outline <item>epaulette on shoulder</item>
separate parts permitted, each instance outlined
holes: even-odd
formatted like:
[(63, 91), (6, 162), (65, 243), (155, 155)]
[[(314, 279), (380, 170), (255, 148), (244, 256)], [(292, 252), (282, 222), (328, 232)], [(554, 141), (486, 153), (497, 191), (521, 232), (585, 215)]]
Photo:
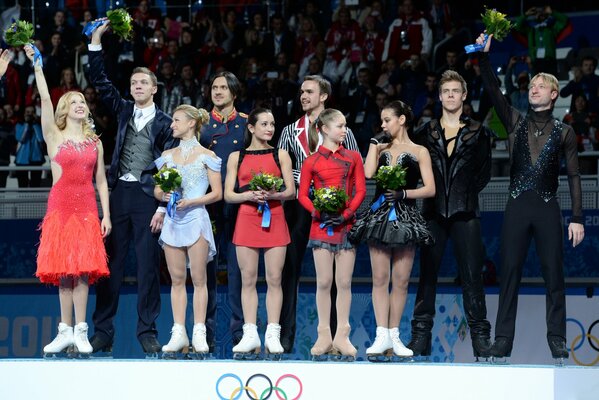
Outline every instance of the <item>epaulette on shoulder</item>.
[(241, 112), (239, 112), (238, 115), (243, 118), (246, 119), (248, 118), (248, 114)]

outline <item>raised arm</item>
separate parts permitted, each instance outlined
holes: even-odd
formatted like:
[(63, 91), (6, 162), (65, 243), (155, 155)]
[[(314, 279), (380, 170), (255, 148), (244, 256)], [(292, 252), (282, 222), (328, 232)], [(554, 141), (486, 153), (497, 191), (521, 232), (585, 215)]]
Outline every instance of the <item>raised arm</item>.
[(8, 49), (4, 50), (0, 49), (0, 79), (5, 74), (9, 64), (13, 58), (13, 52)]
[[(101, 44), (101, 37), (111, 25), (107, 22), (97, 28), (92, 35), (88, 53), (89, 65), (89, 75), (90, 82), (96, 89), (102, 100), (105, 104), (114, 114), (118, 114), (122, 106), (123, 100), (119, 92), (108, 78), (105, 69)], [(103, 20), (109, 21), (103, 17)]]
[[(56, 125), (54, 119), (54, 111), (53, 106), (48, 88), (40, 61), (38, 61), (34, 66), (36, 84), (39, 94), (41, 102), (41, 123), (43, 136), (46, 143), (52, 142), (54, 138), (54, 134), (56, 130)], [(28, 59), (33, 63), (34, 57), (34, 49), (30, 46), (25, 46), (25, 51)]]
[[(508, 132), (512, 132), (514, 129), (520, 117), (520, 115), (518, 111), (510, 105), (508, 101), (502, 93), (499, 86), (498, 79), (492, 69), (488, 55), (492, 40), (493, 35), (489, 35), (488, 39), (483, 52), (479, 54), (481, 77), (484, 87), (487, 91), (492, 102), (500, 119), (506, 128)], [(479, 44), (483, 44), (485, 40), (485, 35), (482, 33), (476, 41)]]

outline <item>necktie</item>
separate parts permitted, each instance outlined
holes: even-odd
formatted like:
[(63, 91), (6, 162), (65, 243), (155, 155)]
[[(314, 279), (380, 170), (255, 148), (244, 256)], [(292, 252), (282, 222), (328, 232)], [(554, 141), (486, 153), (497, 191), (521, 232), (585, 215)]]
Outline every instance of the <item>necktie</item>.
[(134, 113), (134, 123), (138, 131), (144, 127), (142, 125), (141, 127), (143, 114), (142, 111), (140, 109), (136, 109)]

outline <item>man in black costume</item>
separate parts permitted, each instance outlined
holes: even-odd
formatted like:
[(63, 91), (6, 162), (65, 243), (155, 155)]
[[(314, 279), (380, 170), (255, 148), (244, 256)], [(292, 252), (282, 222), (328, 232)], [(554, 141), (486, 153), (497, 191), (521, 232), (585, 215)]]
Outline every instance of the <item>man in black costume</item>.
[(501, 240), (502, 264), (498, 312), (495, 330), (495, 340), (490, 354), (497, 358), (510, 357), (514, 338), (519, 284), (531, 239), (535, 240), (535, 245), (546, 287), (546, 307), (547, 339), (553, 358), (561, 360), (568, 357), (566, 337), (565, 285), (563, 271), (563, 231), (561, 214), (556, 195), (559, 183), (559, 172), (563, 155), (565, 162), (572, 204), (572, 216), (568, 229), (568, 237), (574, 247), (584, 239), (581, 185), (578, 164), (576, 136), (572, 128), (553, 117), (552, 112), (559, 90), (558, 80), (552, 74), (538, 73), (531, 81), (529, 87), (529, 113), (524, 117), (511, 106), (500, 91), (487, 54), (492, 40), (492, 34), (485, 43), (485, 35), (481, 34), (476, 43), (485, 46), (480, 56), (481, 73), (484, 86), (490, 96), (499, 117), (509, 133), (509, 146), (511, 166), (510, 177), (510, 195), (505, 212)]
[(415, 356), (429, 356), (431, 352), (431, 333), (435, 311), (437, 277), (448, 238), (452, 241), (462, 284), (465, 314), (470, 329), (473, 349), (475, 357), (489, 357), (490, 343), (490, 325), (486, 318), (486, 306), (482, 278), (482, 269), (484, 261), (484, 252), (481, 233), (478, 200), (479, 193), (490, 180), (491, 156), (490, 133), (482, 124), (463, 115), (463, 103), (467, 96), (467, 84), (459, 73), (449, 70), (443, 73), (439, 83), (439, 96), (443, 110), (441, 119), (429, 121), (414, 133), (414, 141), (428, 148), (432, 160), (436, 191), (435, 197), (423, 200), (423, 214), (435, 239), (435, 245), (421, 247), (421, 265), (418, 289), (412, 324), (412, 338), (407, 347), (413, 350)]

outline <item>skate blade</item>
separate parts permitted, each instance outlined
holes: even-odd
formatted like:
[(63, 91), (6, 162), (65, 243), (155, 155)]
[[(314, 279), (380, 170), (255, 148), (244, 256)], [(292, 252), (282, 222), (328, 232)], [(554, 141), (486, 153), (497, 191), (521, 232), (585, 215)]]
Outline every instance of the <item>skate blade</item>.
[(324, 362), (329, 361), (330, 355), (327, 353), (323, 354), (317, 355), (312, 355), (311, 358), (312, 361), (319, 362)]
[(565, 365), (565, 358), (557, 357), (559, 358), (554, 358), (554, 365), (557, 367), (564, 367)]
[(283, 360), (284, 353), (272, 353), (266, 352), (264, 359), (268, 361), (279, 361)]
[(200, 360), (198, 361), (211, 359), (213, 357), (212, 353), (204, 352), (206, 353), (200, 352), (198, 352), (192, 351), (187, 354), (187, 359), (192, 360)]
[(367, 360), (374, 363), (383, 363), (390, 362), (392, 358), (385, 354), (373, 354), (371, 355), (367, 355)]
[(414, 362), (414, 356), (399, 356), (394, 354), (390, 357), (390, 361), (396, 363), (409, 363)]
[(508, 358), (510, 357), (501, 357), (491, 356), (490, 361), (491, 364), (500, 365), (504, 365), (508, 364)]
[(336, 354), (332, 354), (329, 359), (330, 361), (339, 362), (354, 362), (355, 360), (355, 356), (350, 355)]
[(187, 358), (187, 352), (180, 351), (178, 352), (163, 352), (161, 358), (164, 360), (183, 360)]
[(475, 356), (475, 363), (483, 364), (487, 364), (491, 363), (491, 357), (489, 356)]
[(57, 353), (44, 353), (43, 355), (43, 359), (48, 360), (63, 360), (72, 358), (70, 354), (65, 350)]
[(243, 361), (252, 361), (259, 360), (260, 358), (260, 353), (252, 352), (248, 352), (250, 353), (233, 353), (233, 358), (234, 360)]
[(148, 360), (157, 360), (161, 358), (160, 355), (162, 354), (159, 352), (152, 352), (150, 353), (145, 353), (145, 359)]
[(87, 360), (91, 358), (91, 353), (83, 353), (75, 351), (70, 353), (69, 354), (69, 358), (79, 360)]

